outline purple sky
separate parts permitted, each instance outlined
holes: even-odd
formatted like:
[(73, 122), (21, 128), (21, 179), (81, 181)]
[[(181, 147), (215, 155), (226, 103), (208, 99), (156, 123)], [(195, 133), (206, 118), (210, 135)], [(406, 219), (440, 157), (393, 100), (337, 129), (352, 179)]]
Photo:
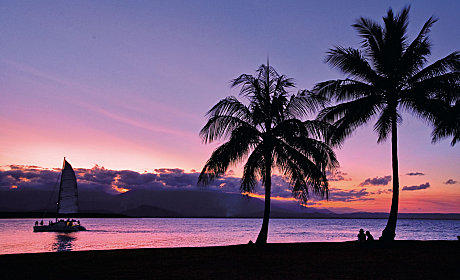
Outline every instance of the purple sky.
[[(310, 89), (315, 83), (343, 76), (322, 62), (326, 51), (336, 45), (358, 47), (360, 40), (350, 25), (362, 15), (380, 21), (390, 6), (398, 12), (405, 4), (411, 4), (409, 32), (411, 40), (431, 14), (441, 19), (432, 27), (433, 59), (439, 59), (460, 48), (460, 1), (455, 1), (0, 1), (0, 89), (2, 100), (0, 104), (0, 166), (14, 164), (60, 167), (63, 155), (67, 157), (74, 167), (91, 168), (96, 164), (112, 169), (128, 169), (142, 172), (162, 168), (180, 168), (188, 172), (192, 169), (200, 170), (216, 145), (203, 145), (197, 135), (205, 123), (204, 113), (219, 100), (229, 95), (237, 95), (237, 90), (230, 89), (229, 81), (243, 73), (251, 74), (270, 56), (270, 62), (279, 72), (295, 79), (299, 89)], [(407, 209), (431, 208), (435, 211), (445, 211), (438, 204), (445, 198), (460, 200), (460, 184), (444, 184), (447, 180), (460, 181), (460, 146), (450, 147), (448, 139), (432, 146), (430, 142), (430, 127), (409, 115), (403, 115), (404, 121), (399, 133), (401, 186), (415, 187), (409, 192), (414, 200), (430, 200), (432, 204), (406, 203)], [(382, 178), (391, 174), (389, 142), (378, 145), (371, 125), (358, 130), (337, 153), (344, 173), (348, 174), (350, 180), (337, 182), (336, 188), (359, 191), (365, 179)], [(389, 209), (389, 194), (382, 194), (378, 209)], [(426, 174), (417, 176), (403, 175), (412, 172), (420, 172)], [(403, 192), (401, 210), (405, 208)], [(358, 208), (370, 207), (365, 205), (353, 205)]]

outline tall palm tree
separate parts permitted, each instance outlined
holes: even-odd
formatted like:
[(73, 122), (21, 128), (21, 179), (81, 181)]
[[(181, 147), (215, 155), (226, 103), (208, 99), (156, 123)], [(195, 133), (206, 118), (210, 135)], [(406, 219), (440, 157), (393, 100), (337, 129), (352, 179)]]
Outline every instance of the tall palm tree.
[(263, 222), (256, 244), (265, 244), (267, 239), (270, 209), (271, 185), (272, 170), (277, 168), (289, 181), (293, 196), (303, 202), (308, 200), (311, 190), (315, 195), (328, 196), (328, 182), (326, 176), (326, 169), (335, 169), (338, 165), (335, 154), (331, 148), (319, 139), (327, 134), (330, 126), (316, 120), (303, 122), (299, 119), (313, 112), (318, 108), (319, 104), (316, 100), (308, 98), (306, 91), (301, 91), (295, 95), (290, 95), (287, 90), (294, 87), (293, 80), (277, 73), (274, 68), (266, 64), (257, 69), (256, 76), (244, 74), (232, 81), (232, 87), (241, 86), (240, 95), (248, 100), (246, 105), (233, 96), (221, 100), (207, 112), (208, 121), (199, 134), (205, 143), (213, 142), (218, 139), (227, 139), (224, 143), (215, 150), (203, 168), (198, 182), (205, 185), (210, 183), (215, 178), (224, 174), (230, 166), (246, 161), (244, 167), (240, 188), (241, 192), (253, 192), (260, 178), (265, 188), (265, 204)]
[(340, 70), (347, 75), (347, 79), (331, 80), (319, 83), (313, 88), (321, 98), (332, 98), (338, 104), (322, 110), (318, 116), (319, 120), (333, 122), (337, 129), (335, 135), (336, 141), (341, 141), (352, 133), (356, 128), (377, 117), (374, 129), (378, 134), (378, 142), (384, 142), (391, 134), (393, 182), (393, 194), (389, 218), (386, 226), (382, 234), (381, 240), (394, 240), (397, 220), (399, 193), (399, 183), (397, 145), (397, 129), (402, 120), (401, 111), (408, 111), (423, 119), (430, 121), (435, 119), (433, 112), (439, 110), (436, 100), (451, 102), (458, 98), (459, 88), (459, 53), (455, 52), (423, 69), (430, 54), (431, 45), (428, 38), (428, 34), (432, 26), (437, 20), (432, 17), (428, 19), (415, 39), (409, 44), (406, 32), (410, 7), (406, 7), (396, 16), (390, 8), (383, 20), (383, 26), (369, 19), (361, 18), (353, 25), (362, 39), (361, 49), (338, 47), (329, 50), (326, 59), (327, 63)]

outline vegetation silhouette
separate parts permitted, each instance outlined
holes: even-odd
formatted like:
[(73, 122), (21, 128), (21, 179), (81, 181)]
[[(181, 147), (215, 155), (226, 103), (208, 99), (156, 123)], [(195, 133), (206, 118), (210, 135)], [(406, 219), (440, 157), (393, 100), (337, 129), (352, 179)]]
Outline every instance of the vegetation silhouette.
[(339, 166), (334, 151), (324, 142), (320, 140), (330, 134), (331, 125), (317, 120), (303, 121), (301, 119), (318, 110), (322, 104), (319, 100), (310, 98), (308, 92), (300, 91), (294, 95), (289, 95), (288, 90), (294, 87), (293, 80), (277, 73), (275, 69), (268, 65), (261, 65), (257, 71), (255, 76), (243, 74), (230, 82), (232, 87), (241, 87), (240, 95), (249, 101), (247, 106), (232, 95), (221, 100), (207, 112), (208, 121), (199, 134), (205, 144), (220, 139), (229, 139), (214, 151), (202, 170), (198, 182), (205, 185), (209, 184), (213, 179), (224, 174), (229, 166), (238, 164), (246, 160), (244, 167), (240, 188), (241, 192), (253, 192), (260, 178), (265, 188), (265, 203), (263, 223), (255, 244), (266, 244), (270, 212), (271, 182), (272, 169), (276, 168), (289, 182), (293, 196), (306, 204), (311, 192), (321, 196), (328, 196), (328, 182), (326, 176), (326, 170), (333, 170)]
[[(438, 142), (440, 139), (452, 136), (451, 146), (453, 146), (460, 141), (460, 100), (456, 100), (455, 104), (451, 105), (447, 102), (440, 100), (438, 100), (439, 106), (434, 107), (433, 114), (434, 129), (432, 133), (432, 143)], [(460, 68), (460, 66), (456, 67)]]
[[(390, 213), (387, 224), (382, 233), (381, 240), (389, 241), (394, 240), (397, 220), (399, 195), (399, 184), (397, 142), (397, 129), (402, 120), (401, 111), (411, 112), (422, 119), (434, 124), (433, 141), (449, 135), (454, 135), (453, 145), (459, 139), (458, 102), (454, 107), (449, 106), (459, 99), (459, 73), (460, 57), (459, 52), (455, 52), (424, 68), (431, 46), (428, 36), (431, 27), (438, 20), (432, 17), (428, 19), (415, 39), (409, 44), (407, 37), (408, 18), (410, 7), (406, 6), (400, 13), (395, 15), (390, 7), (384, 19), (383, 27), (370, 19), (360, 17), (353, 26), (362, 39), (361, 49), (338, 47), (330, 49), (326, 57), (326, 63), (346, 74), (348, 78), (322, 82), (315, 85), (314, 90), (320, 98), (331, 98), (337, 105), (323, 109), (316, 119), (333, 123), (336, 128), (334, 137), (336, 141), (342, 141), (358, 127), (377, 117), (374, 129), (378, 134), (378, 143), (383, 142), (391, 135), (393, 180), (393, 194)], [(455, 121), (450, 120), (450, 113), (457, 114)]]

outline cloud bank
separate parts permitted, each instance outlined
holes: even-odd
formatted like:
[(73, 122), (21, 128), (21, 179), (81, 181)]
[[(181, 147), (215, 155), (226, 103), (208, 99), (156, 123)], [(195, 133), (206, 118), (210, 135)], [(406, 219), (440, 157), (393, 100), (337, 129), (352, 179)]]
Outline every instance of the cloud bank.
[(327, 180), (328, 179), (330, 181), (351, 181), (351, 178), (346, 178), (345, 176), (349, 175), (348, 174), (339, 170), (334, 172), (326, 171)]
[(363, 188), (359, 190), (345, 190), (337, 188), (333, 188), (331, 189), (330, 190), (330, 195), (329, 200), (332, 201), (340, 201), (345, 202), (356, 201), (373, 200), (374, 198), (367, 197), (372, 193), (368, 192), (365, 188)]
[(406, 175), (411, 176), (423, 176), (426, 174), (419, 172), (409, 172), (411, 173), (407, 173)]
[[(173, 168), (164, 168), (156, 169), (152, 172), (141, 173), (129, 170), (112, 170), (96, 165), (92, 169), (74, 168), (80, 191), (101, 192), (114, 195), (135, 190), (194, 190), (229, 193), (240, 193), (240, 187), (241, 179), (232, 176), (233, 172), (215, 180), (208, 186), (197, 186), (199, 173), (194, 170), (186, 173), (183, 169)], [(37, 166), (28, 166), (10, 165), (8, 170), (0, 170), (0, 190), (22, 191), (35, 190), (50, 191), (57, 189), (60, 169), (44, 169)], [(363, 200), (373, 200), (372, 195), (387, 194), (387, 190), (370, 192), (364, 188), (352, 190), (330, 187), (329, 201), (338, 201), (345, 202)], [(287, 181), (282, 176), (272, 175), (272, 197), (279, 199), (293, 199), (291, 189)], [(366, 179), (361, 185), (386, 185), (392, 176), (380, 177)], [(339, 171), (333, 174), (328, 172), (327, 176), (330, 181), (345, 181), (352, 180), (346, 177), (347, 173)], [(259, 197), (263, 197), (265, 191), (263, 186), (259, 182), (253, 193)], [(325, 200), (323, 198), (312, 195), (309, 204)]]
[(459, 182), (453, 179), (449, 179), (445, 182), (443, 183), (446, 184), (456, 184)]
[(401, 189), (404, 191), (410, 191), (426, 189), (430, 187), (430, 183), (428, 182), (425, 183), (425, 184), (410, 186), (405, 186)]
[[(110, 170), (97, 165), (90, 169), (74, 168), (80, 190), (85, 190), (102, 191), (115, 194), (132, 190), (147, 189), (157, 190), (190, 189), (200, 189), (204, 188), (211, 191), (235, 192), (239, 192), (240, 180), (241, 179), (229, 176), (224, 176), (214, 181), (213, 183), (206, 187), (197, 186), (197, 181), (200, 173), (196, 172), (185, 173), (183, 169), (156, 169), (151, 173), (141, 173), (129, 170)], [(8, 170), (0, 170), (0, 189), (35, 190), (46, 190), (51, 191), (58, 182), (60, 173), (60, 169), (45, 169), (35, 166), (23, 166), (11, 165)]]
[(368, 178), (363, 182), (358, 185), (360, 186), (384, 186), (388, 184), (392, 177), (390, 176), (385, 176), (383, 177)]

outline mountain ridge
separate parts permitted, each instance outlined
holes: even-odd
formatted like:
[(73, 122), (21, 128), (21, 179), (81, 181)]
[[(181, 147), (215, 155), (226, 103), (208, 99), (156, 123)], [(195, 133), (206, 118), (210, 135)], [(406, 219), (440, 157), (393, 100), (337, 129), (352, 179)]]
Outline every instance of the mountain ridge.
[[(200, 217), (215, 218), (259, 218), (263, 216), (264, 200), (239, 194), (214, 191), (190, 190), (137, 190), (115, 195), (96, 191), (79, 191), (80, 213), (72, 216), (77, 217), (143, 217), (166, 218), (196, 218)], [(50, 192), (33, 190), (24, 192), (0, 192), (0, 217), (6, 218), (11, 217), (53, 217), (56, 210)], [(300, 206), (297, 201), (286, 201), (272, 200), (271, 218), (309, 218), (332, 219), (364, 219), (368, 218), (387, 219), (389, 213), (373, 212), (335, 213), (331, 210)], [(460, 213), (399, 213), (399, 219), (447, 219), (460, 220)], [(51, 205), (46, 205), (49, 200)]]

